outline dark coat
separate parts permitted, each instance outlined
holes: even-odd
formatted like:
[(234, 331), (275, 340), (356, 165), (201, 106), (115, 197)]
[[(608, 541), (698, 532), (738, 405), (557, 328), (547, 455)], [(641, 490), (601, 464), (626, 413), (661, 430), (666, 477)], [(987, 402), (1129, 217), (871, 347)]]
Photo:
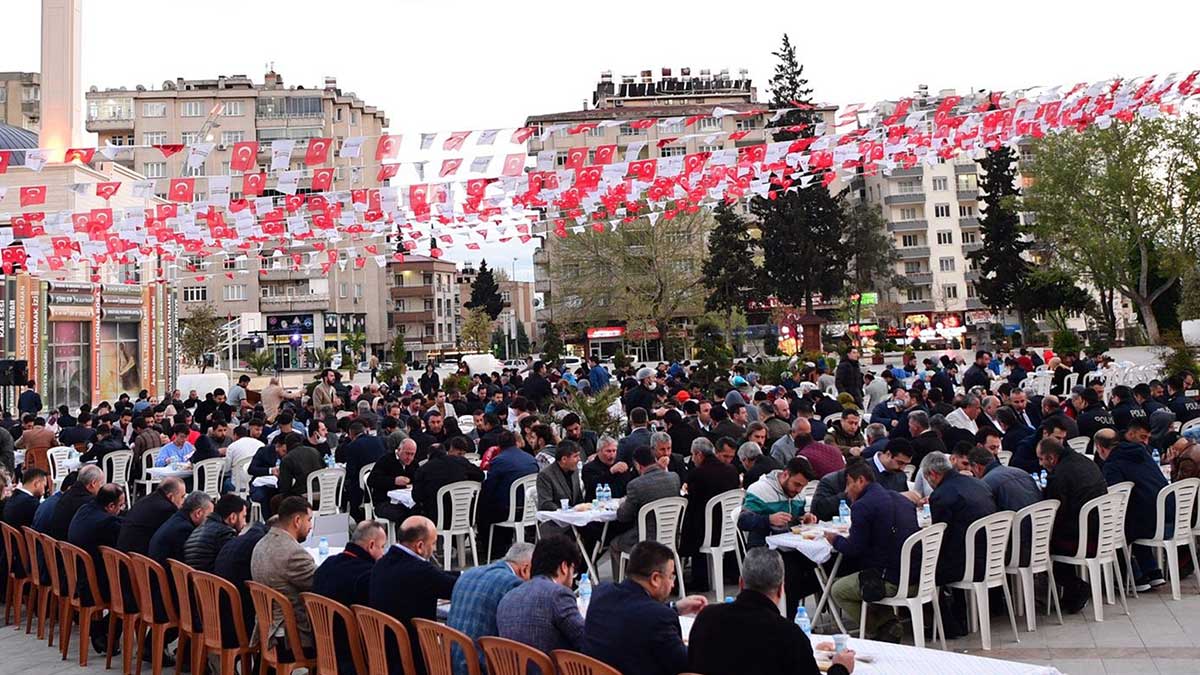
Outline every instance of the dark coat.
[(243, 617), (248, 628), (254, 624), (254, 606), (246, 582), (252, 580), (251, 565), (253, 551), (258, 542), (264, 537), (270, 527), (264, 523), (257, 523), (238, 536), (226, 541), (218, 553), (213, 568), (213, 573), (235, 585), (239, 590), (242, 599)]
[(839, 393), (850, 393), (858, 404), (862, 404), (863, 391), (862, 386), (863, 378), (860, 365), (858, 361), (843, 356), (835, 371), (835, 385)]
[[(308, 478), (311, 473), (326, 468), (321, 454), (314, 448), (302, 444), (288, 451), (281, 461), (278, 484), (279, 494), (286, 496), (306, 496), (308, 491)], [(357, 474), (354, 474), (354, 482), (357, 482)]]
[(395, 452), (386, 452), (375, 463), (367, 480), (371, 493), (371, 497), (376, 505), (391, 503), (387, 493), (398, 488), (395, 482), (396, 478), (403, 476), (412, 481), (415, 489), (415, 480), (419, 467), (418, 462), (415, 458), (408, 466), (404, 466), (397, 457)]
[(947, 448), (940, 437), (932, 429), (928, 429), (920, 435), (912, 439), (913, 452), (912, 463), (919, 466), (921, 460), (931, 452), (940, 452), (948, 454)]
[(81, 484), (77, 483), (65, 491), (56, 506), (45, 533), (58, 540), (67, 540), (70, 524), (76, 512), (85, 504), (95, 498)]
[(5, 502), (3, 512), (3, 521), (19, 530), (22, 526), (32, 526), (34, 514), (41, 500), (19, 489), (14, 491), (11, 497)]
[[(700, 432), (697, 428), (685, 423), (681, 422), (672, 426), (667, 432), (672, 441), (672, 453), (677, 455), (686, 456), (690, 455), (692, 441), (701, 436)], [(735, 438), (735, 441), (740, 440)]]
[(347, 501), (353, 511), (360, 507), (363, 501), (362, 489), (358, 481), (359, 472), (364, 466), (377, 462), (387, 454), (386, 449), (380, 439), (364, 433), (346, 445), (344, 450), (346, 463), (346, 480), (344, 489)]
[[(811, 512), (823, 521), (830, 521), (833, 517), (838, 515), (841, 500), (850, 501), (845, 492), (846, 483), (845, 468), (841, 470), (828, 474), (821, 478), (812, 499)], [(894, 492), (901, 493), (908, 490), (907, 476), (901, 471), (889, 471), (879, 472), (874, 460), (870, 459), (865, 462), (875, 475), (875, 482), (887, 489)]]
[(986, 367), (981, 368), (978, 364), (972, 364), (965, 372), (962, 379), (962, 383), (964, 390), (969, 392), (972, 388), (977, 386), (982, 388), (985, 392), (990, 391), (991, 376)]
[(539, 468), (533, 456), (521, 449), (514, 446), (504, 449), (493, 458), (481, 489), (479, 513), (482, 518), (493, 518), (484, 522), (498, 522), (507, 516), (511, 486), (513, 482), (520, 478), (537, 473)]
[[(1131, 543), (1136, 539), (1154, 537), (1160, 516), (1156, 513), (1158, 492), (1169, 484), (1146, 446), (1122, 440), (1103, 463), (1102, 473), (1108, 486), (1130, 480), (1134, 485), (1127, 508), (1124, 529), (1127, 541)], [(1169, 498), (1166, 503), (1165, 522), (1174, 523), (1174, 498)]]
[(982, 479), (991, 490), (998, 509), (1016, 512), (1041, 500), (1042, 496), (1040, 488), (1034, 481), (1030, 473), (1014, 467), (1002, 465), (998, 460), (993, 460), (986, 468), (986, 472)]
[[(366, 605), (369, 601), (368, 592), (371, 571), (375, 562), (365, 550), (353, 543), (349, 543), (342, 553), (328, 558), (317, 569), (313, 577), (312, 593), (332, 599), (350, 608), (354, 604)], [(334, 627), (334, 644), (338, 662), (338, 672), (351, 675), (355, 673), (349, 638), (342, 622), (336, 621)]]
[(1037, 457), (1036, 448), (1041, 439), (1039, 432), (1031, 432), (1018, 442), (1009, 463), (1010, 467), (1019, 469), (1028, 473), (1039, 472), (1041, 467)]
[(651, 433), (647, 427), (641, 427), (631, 431), (631, 433), (619, 440), (618, 445), (617, 460), (625, 462), (632, 467), (634, 453), (637, 447), (650, 447), (650, 439)]
[(782, 464), (769, 454), (769, 448), (764, 448), (764, 454), (759, 457), (751, 468), (747, 470), (743, 478), (743, 484), (747, 487), (751, 485), (764, 475), (772, 471), (784, 468)]
[(148, 550), (148, 556), (160, 563), (164, 568), (169, 570), (167, 562), (169, 558), (184, 561), (184, 546), (195, 528), (187, 514), (181, 511), (177, 511), (157, 530), (151, 539)]
[(611, 486), (614, 498), (624, 498), (626, 491), (626, 486), (630, 480), (637, 476), (636, 471), (631, 465), (624, 473), (616, 474), (611, 473), (610, 466), (604, 464), (594, 457), (583, 465), (582, 472), (582, 479), (584, 486), (586, 501), (595, 499), (597, 486), (602, 483)]
[[(99, 549), (100, 546), (115, 547), (121, 526), (121, 518), (106, 512), (93, 498), (78, 509), (71, 521), (68, 532), (67, 541), (87, 552), (91, 557), (96, 570), (97, 583), (99, 587), (99, 597), (107, 600), (109, 596), (108, 577)], [(80, 592), (85, 604), (90, 604), (92, 598), (96, 597), (95, 590), (87, 587), (87, 582), (81, 567), (79, 579)]]
[(1129, 425), (1135, 419), (1147, 420), (1148, 416), (1145, 409), (1134, 401), (1129, 401), (1124, 401), (1112, 407), (1112, 415), (1115, 427), (1122, 434)]
[[(942, 482), (933, 492), (929, 501), (933, 523), (945, 522), (947, 526), (938, 560), (937, 583), (944, 584), (962, 580), (966, 565), (966, 533), (969, 526), (981, 518), (996, 512), (995, 501), (988, 486), (981, 480), (951, 471), (944, 476)], [(980, 536), (974, 548), (975, 558), (974, 573), (976, 579), (981, 579), (987, 551)]]
[(1056, 514), (1052, 537), (1056, 541), (1067, 543), (1078, 541), (1079, 533), (1078, 521), (1083, 504), (1092, 499), (1107, 494), (1107, 483), (1099, 468), (1093, 460), (1068, 448), (1064, 448), (1063, 454), (1057, 466), (1049, 473), (1046, 487), (1044, 491), (1044, 499), (1059, 499), (1061, 503)]
[(521, 388), (520, 393), (529, 401), (538, 407), (539, 410), (545, 410), (549, 398), (552, 398), (552, 388), (548, 380), (543, 376), (537, 373), (533, 373), (526, 380)]
[(184, 562), (198, 571), (213, 572), (216, 557), (225, 543), (237, 536), (237, 531), (222, 520), (215, 511), (199, 526), (191, 533), (185, 542), (183, 550)]
[(456, 482), (468, 480), (482, 483), (485, 477), (484, 472), (464, 457), (453, 456), (441, 450), (435, 450), (426, 463), (417, 468), (413, 484), (413, 498), (416, 510), (436, 523), (441, 505), (437, 504), (436, 495), (443, 486)]
[(1079, 413), (1076, 419), (1079, 434), (1089, 439), (1088, 447), (1090, 451), (1093, 444), (1091, 440), (1098, 431), (1105, 428), (1116, 430), (1116, 424), (1112, 413), (1100, 403), (1096, 403), (1089, 406)]
[[(374, 565), (368, 581), (369, 605), (401, 621), (408, 627), (410, 640), (414, 646), (420, 643), (411, 620), (415, 618), (435, 620), (437, 599), (450, 599), (457, 575), (446, 572), (429, 561), (421, 560), (396, 545)], [(398, 652), (389, 644), (388, 664), (393, 664), (391, 671), (394, 675), (400, 673)], [(417, 672), (422, 675), (426, 672), (422, 659), (417, 659)]]
[[(930, 387), (938, 389), (942, 391), (944, 401), (953, 401), (955, 398), (955, 387), (954, 380), (948, 370), (943, 369), (936, 372), (930, 379)], [(871, 421), (875, 421), (873, 417)]]
[[(680, 541), (680, 552), (685, 555), (696, 555), (703, 544), (705, 522), (714, 516), (704, 511), (708, 500), (717, 495), (740, 487), (739, 477), (736, 469), (713, 456), (708, 456), (702, 463), (691, 470), (687, 478), (687, 505), (683, 519)], [(716, 527), (713, 532), (719, 534), (721, 527)]]
[[(683, 642), (677, 614), (665, 604), (656, 601), (639, 585), (630, 578), (620, 583), (604, 583), (595, 589), (585, 620), (584, 653), (614, 667), (624, 675), (676, 675), (686, 670), (688, 654)], [(728, 647), (728, 642), (722, 641), (723, 646)]]
[(853, 559), (860, 569), (873, 568), (881, 570), (885, 579), (898, 584), (901, 561), (901, 549), (905, 540), (919, 529), (915, 509), (910, 501), (899, 493), (887, 489), (877, 483), (870, 483), (851, 505), (851, 517), (852, 525), (848, 536), (836, 538), (832, 547), (840, 553)]
[[(806, 634), (796, 625), (780, 615), (778, 607), (767, 597), (757, 591), (743, 590), (732, 603), (711, 604), (698, 615), (689, 636), (688, 670), (702, 675), (743, 675), (747, 673), (758, 675), (818, 675), (820, 671), (814, 657), (812, 646)], [(832, 675), (848, 675), (845, 666), (837, 665), (826, 671)]]
[(156, 491), (137, 501), (124, 517), (123, 524), (117, 540), (117, 548), (124, 552), (132, 552), (144, 555), (148, 552), (151, 539), (159, 528), (179, 509), (160, 492)]
[(655, 392), (647, 388), (643, 384), (639, 384), (627, 392), (624, 398), (625, 409), (627, 413), (638, 407), (643, 408), (647, 413), (651, 413), (654, 407), (656, 400)]
[(1200, 402), (1193, 398), (1187, 397), (1183, 392), (1179, 392), (1169, 400), (1167, 405), (1175, 415), (1178, 422), (1185, 423), (1200, 416)]
[[(1002, 437), (1001, 444), (1002, 450), (1012, 453), (1014, 460), (1020, 443), (1027, 437), (1035, 433), (1031, 428), (1026, 426), (1023, 422), (1019, 421), (1006, 431), (1005, 431)], [(1029, 469), (1030, 473), (1034, 469)]]

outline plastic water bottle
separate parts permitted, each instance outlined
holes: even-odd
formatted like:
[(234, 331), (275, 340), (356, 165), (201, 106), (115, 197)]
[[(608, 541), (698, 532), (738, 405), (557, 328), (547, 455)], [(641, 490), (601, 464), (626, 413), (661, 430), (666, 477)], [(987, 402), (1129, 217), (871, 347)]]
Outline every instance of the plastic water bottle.
[(1039, 483), (1040, 487), (1044, 489), (1047, 485), (1048, 477), (1047, 471), (1043, 469), (1040, 473), (1039, 479)]
[(609, 484), (606, 483), (602, 485), (602, 489), (601, 504), (606, 506), (612, 499), (612, 492), (611, 488)]
[(1156, 465), (1161, 465), (1161, 456), (1159, 451), (1156, 447), (1152, 451), (1152, 456), (1153, 460)]
[(324, 463), (327, 468), (332, 468), (334, 465), (333, 457), (330, 455), (325, 455), (324, 459)]
[(319, 538), (318, 547), (318, 552), (320, 557), (323, 558), (327, 557), (329, 553), (329, 545), (327, 537), (323, 536)]
[(731, 596), (725, 596), (724, 601), (724, 603), (729, 604), (734, 602), (734, 598)]
[(850, 520), (850, 509), (845, 499), (840, 500), (838, 514), (840, 524), (849, 524)]
[(811, 624), (806, 607), (800, 606), (797, 610), (795, 618), (795, 623), (807, 636), (811, 638)]
[(926, 522), (932, 522), (931, 510), (930, 506), (927, 502), (923, 507), (923, 517)]
[(588, 573), (585, 572), (581, 574), (578, 584), (578, 590), (580, 603), (585, 611), (590, 602), (590, 598), (592, 593), (592, 588)]

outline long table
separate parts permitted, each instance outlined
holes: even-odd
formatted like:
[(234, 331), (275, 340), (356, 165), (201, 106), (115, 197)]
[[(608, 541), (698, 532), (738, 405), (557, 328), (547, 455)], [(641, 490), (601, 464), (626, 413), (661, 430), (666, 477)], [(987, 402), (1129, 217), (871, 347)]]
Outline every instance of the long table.
[[(1053, 667), (990, 658), (934, 649), (852, 638), (848, 642), (848, 648), (856, 652), (855, 675), (864, 675), (906, 673), (919, 673), (923, 675), (961, 675), (969, 673), (993, 675), (1061, 675), (1060, 671)], [(814, 646), (822, 642), (832, 642), (832, 637), (813, 634), (812, 638)], [(828, 660), (827, 655), (817, 652), (818, 660)]]
[[(606, 537), (609, 524), (617, 519), (617, 512), (615, 508), (596, 508), (584, 511), (576, 511), (572, 509), (549, 511), (537, 511), (536, 518), (539, 523), (551, 522), (564, 526), (570, 526), (587, 565), (590, 576), (594, 583), (598, 583), (599, 579), (596, 569), (596, 558), (602, 548)], [(603, 523), (601, 535), (593, 550), (589, 552), (582, 539), (580, 529), (592, 523)], [(618, 504), (620, 500), (614, 500), (614, 504)]]

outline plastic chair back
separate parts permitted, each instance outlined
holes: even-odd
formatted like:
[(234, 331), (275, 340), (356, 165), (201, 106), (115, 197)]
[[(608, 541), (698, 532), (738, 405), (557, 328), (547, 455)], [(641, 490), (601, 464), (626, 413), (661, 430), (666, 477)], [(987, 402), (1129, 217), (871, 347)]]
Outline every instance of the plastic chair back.
[[(354, 605), (352, 609), (360, 627), (365, 649), (366, 673), (386, 673), (390, 672), (387, 660), (387, 638), (390, 634), (399, 648), (402, 672), (407, 673), (416, 673), (416, 668), (409, 633), (405, 626), (397, 619), (377, 610), (361, 605)], [(477, 669), (470, 674), (477, 675)]]
[[(519, 525), (536, 527), (537, 498), (536, 491), (537, 474), (535, 473), (515, 480), (510, 487), (509, 510), (507, 522)], [(521, 504), (521, 512), (517, 514), (518, 504)]]
[(130, 468), (133, 461), (133, 452), (128, 450), (121, 450), (108, 453), (104, 456), (103, 465), (107, 482), (115, 483), (122, 486), (127, 486), (129, 482), (129, 478)]
[[(936, 592), (935, 578), (938, 558), (946, 527), (946, 523), (935, 523), (916, 532), (906, 539), (901, 550), (900, 584), (895, 599), (912, 598), (927, 600), (933, 598)], [(913, 579), (910, 568), (912, 561), (912, 551), (917, 545), (921, 545), (921, 556), (918, 563), (916, 584), (906, 585), (902, 582)]]
[[(7, 573), (9, 577), (16, 579), (29, 577), (31, 568), (29, 551), (25, 539), (17, 529), (7, 523), (0, 522), (0, 534), (2, 534)], [(24, 576), (18, 575), (18, 567)]]
[[(305, 661), (300, 650), (301, 639), (293, 606), (286, 596), (274, 589), (255, 581), (247, 581), (246, 584), (253, 602), (255, 614), (258, 619), (256, 623), (262, 658), (274, 668), (281, 664), (274, 627), (274, 618), (277, 614), (282, 617), (283, 640), (291, 648), (293, 658), (289, 663), (300, 663)], [(201, 592), (199, 581), (197, 583), (198, 596)], [(241, 640), (239, 635), (240, 644), (246, 644), (246, 640)], [(204, 621), (208, 624), (207, 613)]]
[(59, 541), (58, 546), (63, 559), (65, 573), (67, 585), (66, 594), (75, 606), (82, 606), (82, 597), (80, 591), (84, 588), (88, 588), (92, 601), (90, 606), (104, 606), (93, 560), (90, 554), (81, 548), (66, 542)]
[(127, 579), (131, 585), (132, 597), (138, 597), (136, 579), (129, 556), (119, 550), (105, 546), (100, 546), (99, 550), (107, 575), (111, 611), (117, 614), (126, 614), (131, 612), (125, 607), (125, 595), (122, 580)]
[(38, 532), (38, 539), (42, 552), (42, 562), (46, 567), (51, 583), (52, 594), (59, 597), (64, 597), (66, 589), (65, 579), (60, 572), (64, 567), (60, 564), (61, 554), (57, 541), (48, 535)]
[(1174, 528), (1172, 540), (1179, 543), (1187, 544), (1192, 536), (1190, 531), (1197, 498), (1197, 491), (1200, 487), (1200, 478), (1188, 478), (1169, 484), (1161, 489), (1157, 496), (1156, 523), (1156, 530), (1154, 539), (1164, 539), (1167, 504), (1168, 499), (1174, 496)]
[[(1079, 516), (1079, 547), (1074, 557), (1084, 559), (1093, 557), (1102, 561), (1113, 560), (1116, 549), (1122, 545), (1124, 521), (1122, 507), (1128, 498), (1122, 490), (1112, 490), (1118, 486), (1110, 486), (1110, 492), (1088, 501), (1081, 508)], [(1097, 517), (1096, 547), (1095, 556), (1088, 556), (1089, 542), (1093, 539), (1091, 523), (1092, 513)]]
[(682, 497), (668, 497), (652, 501), (642, 506), (637, 517), (639, 532), (639, 541), (653, 540), (675, 550), (681, 523), (688, 501)]
[(461, 534), (471, 532), (474, 509), (481, 487), (480, 483), (472, 481), (460, 481), (446, 485), (439, 489), (436, 498), (436, 504), (445, 504), (444, 500), (448, 494), (451, 501), (451, 509), (439, 508), (437, 527), (439, 534)]
[(580, 653), (567, 650), (555, 650), (550, 653), (551, 659), (560, 675), (621, 675), (620, 671), (600, 661)]
[(144, 555), (130, 552), (129, 556), (134, 580), (134, 588), (137, 593), (138, 604), (141, 621), (146, 625), (151, 625), (156, 623), (152, 588), (157, 588), (160, 600), (167, 613), (167, 624), (178, 624), (178, 617), (170, 591), (170, 586), (166, 570), (156, 561)]
[[(200, 610), (203, 629), (203, 643), (208, 650), (225, 650), (222, 637), (222, 618), (220, 609), (222, 600), (228, 602), (238, 646), (244, 648), (249, 647), (249, 638), (244, 621), (240, 593), (232, 583), (215, 575), (194, 569), (191, 573), (191, 580), (195, 590), (196, 601)], [(288, 644), (299, 645), (297, 641)]]
[(1067, 444), (1068, 447), (1078, 453), (1085, 453), (1091, 440), (1087, 437), (1083, 436), (1068, 439)]
[[(176, 590), (177, 605), (177, 617), (179, 629), (188, 633), (197, 633), (201, 628), (194, 619), (196, 615), (193, 609), (194, 604), (193, 579), (195, 572), (193, 568), (175, 559), (168, 559), (171, 578)], [(170, 593), (163, 593), (164, 599), (169, 598)]]
[(310, 592), (304, 592), (300, 594), (305, 605), (313, 631), (316, 653), (316, 663), (317, 673), (338, 673), (338, 660), (335, 637), (335, 619), (340, 619), (348, 637), (351, 654), (356, 672), (388, 672), (386, 668), (382, 670), (366, 669), (363, 653), (363, 633), (353, 612), (346, 606), (326, 597)]
[(989, 587), (1003, 583), (1005, 579), (1005, 558), (1011, 533), (1014, 514), (1012, 511), (1001, 511), (977, 520), (969, 525), (965, 535), (966, 559), (963, 581), (968, 582), (974, 581), (977, 575), (974, 568), (976, 561), (975, 548), (978, 542), (978, 533), (982, 530), (984, 534), (985, 557), (982, 583), (986, 583)]
[[(732, 550), (737, 544), (737, 532), (735, 511), (740, 513), (741, 504), (744, 499), (745, 491), (741, 489), (734, 489), (714, 496), (708, 500), (704, 510), (705, 518), (705, 532), (700, 551), (704, 553), (714, 547)], [(713, 545), (714, 530), (719, 529), (719, 540)], [(717, 523), (714, 528), (714, 519)]]
[(221, 458), (214, 458), (201, 461), (193, 465), (193, 481), (194, 489), (208, 494), (214, 501), (220, 497), (225, 468), (225, 460)]
[(248, 467), (253, 459), (252, 455), (239, 459), (231, 465), (231, 479), (233, 483), (235, 492), (240, 495), (244, 496), (248, 495), (252, 480), (248, 472)]
[(1028, 567), (1037, 570), (1046, 569), (1050, 563), (1050, 541), (1055, 517), (1061, 502), (1055, 498), (1034, 503), (1017, 511), (1013, 517), (1011, 532), (1012, 547), (1008, 565), (1014, 569), (1020, 566), (1021, 550), (1025, 548), (1022, 534), (1023, 522), (1030, 520), (1030, 555)]
[(412, 622), (417, 631), (419, 643), (426, 667), (427, 675), (453, 675), (452, 654), (452, 647), (458, 646), (465, 658), (469, 675), (478, 675), (478, 654), (472, 639), (463, 633), (437, 622), (416, 618)]
[(312, 472), (308, 475), (307, 482), (308, 499), (311, 504), (318, 504), (316, 515), (331, 515), (339, 512), (346, 473), (345, 469), (336, 467), (327, 468)]
[(479, 637), (480, 646), (484, 654), (489, 675), (526, 675), (532, 672), (531, 666), (543, 675), (548, 675), (556, 672), (549, 656), (539, 650), (516, 641), (492, 636)]
[(49, 469), (50, 479), (57, 492), (65, 476), (70, 472), (64, 464), (70, 455), (72, 448), (65, 446), (59, 446), (47, 450), (47, 458), (49, 465)]

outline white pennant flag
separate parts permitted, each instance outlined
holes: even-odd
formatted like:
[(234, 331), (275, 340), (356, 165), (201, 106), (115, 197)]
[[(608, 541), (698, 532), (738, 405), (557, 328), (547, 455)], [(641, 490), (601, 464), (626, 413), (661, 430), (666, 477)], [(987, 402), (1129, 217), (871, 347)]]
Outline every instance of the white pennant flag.
[(70, 191), (79, 196), (86, 196), (89, 191), (89, 184), (83, 183), (72, 183), (67, 186)]
[(338, 154), (339, 158), (357, 158), (361, 156), (362, 147), (366, 139), (362, 136), (350, 137), (344, 140)]
[(387, 263), (387, 256), (381, 255), (374, 255), (373, 258), (378, 268), (382, 268), (386, 267)]
[(278, 191), (288, 195), (295, 195), (297, 191), (300, 171), (296, 170), (291, 170), (287, 171), (280, 171), (276, 188)]
[(196, 169), (202, 166), (215, 146), (213, 143), (199, 143), (188, 147), (189, 150), (186, 162), (187, 167), (191, 169)]
[(474, 158), (469, 169), (473, 173), (482, 173), (486, 172), (492, 160), (493, 156), (483, 156)]
[(49, 158), (49, 151), (42, 149), (34, 149), (25, 152), (24, 166), (31, 169), (36, 172), (40, 172)]
[(646, 141), (636, 141), (628, 144), (625, 154), (625, 161), (628, 162), (637, 160), (641, 152), (648, 144)]
[(212, 176), (208, 178), (209, 196), (210, 203), (217, 205), (223, 208), (228, 208), (230, 199), (231, 189), (231, 177), (226, 175), (224, 176)]
[(154, 180), (142, 180), (133, 182), (132, 193), (134, 197), (144, 199), (153, 197), (154, 191)]
[(480, 132), (476, 144), (479, 145), (485, 145), (489, 146), (493, 144), (500, 130), (498, 129), (491, 129)]
[(436, 137), (436, 133), (420, 133), (420, 150), (427, 150), (431, 148), (434, 140)]
[(271, 162), (270, 169), (276, 171), (285, 170), (289, 167), (292, 153), (295, 146), (295, 139), (279, 139), (272, 142), (271, 149)]

